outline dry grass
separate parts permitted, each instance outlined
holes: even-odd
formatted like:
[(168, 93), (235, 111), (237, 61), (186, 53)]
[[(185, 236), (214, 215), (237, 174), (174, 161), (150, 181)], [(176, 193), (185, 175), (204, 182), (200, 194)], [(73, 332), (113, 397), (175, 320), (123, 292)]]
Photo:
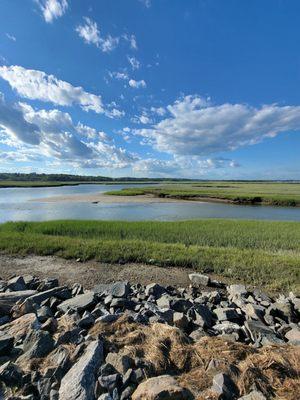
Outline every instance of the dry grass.
[[(158, 323), (146, 326), (131, 322), (127, 316), (123, 316), (113, 324), (98, 323), (89, 331), (92, 336), (102, 335), (110, 346), (112, 345), (119, 351), (135, 357), (142, 358), (149, 367), (147, 371), (148, 376), (159, 375), (167, 373), (176, 375), (181, 385), (192, 391), (198, 400), (215, 400), (215, 394), (209, 391), (214, 375), (219, 372), (224, 372), (230, 375), (239, 388), (241, 395), (249, 393), (254, 385), (269, 398), (284, 400), (293, 400), (300, 399), (300, 349), (292, 346), (270, 346), (257, 349), (248, 345), (226, 341), (218, 337), (205, 337), (193, 344), (179, 329)], [(217, 360), (217, 367), (213, 369), (207, 367), (212, 359)]]

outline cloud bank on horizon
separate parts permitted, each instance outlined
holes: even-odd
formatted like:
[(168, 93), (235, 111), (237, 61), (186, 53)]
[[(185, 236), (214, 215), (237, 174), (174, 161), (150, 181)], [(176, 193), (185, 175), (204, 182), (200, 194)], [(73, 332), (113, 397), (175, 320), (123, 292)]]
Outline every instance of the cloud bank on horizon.
[[(255, 94), (252, 85), (248, 86), (246, 73), (238, 82), (247, 87), (249, 99), (235, 87), (234, 95), (210, 82), (212, 72), (200, 57), (189, 57), (186, 41), (193, 41), (192, 47), (196, 52), (207, 51), (207, 58), (211, 54), (203, 42), (188, 34), (176, 44), (158, 23), (157, 34), (147, 28), (155, 19), (156, 13), (163, 13), (155, 3), (148, 0), (138, 0), (131, 11), (144, 20), (137, 25), (121, 3), (104, 8), (93, 0), (80, 5), (71, 0), (27, 0), (24, 8), (16, 11), (23, 22), (17, 31), (6, 23), (1, 34), (6, 37), (6, 51), (1, 55), (0, 72), (0, 150), (1, 170), (33, 170), (47, 172), (57, 171), (70, 173), (147, 176), (161, 176), (203, 178), (300, 178), (300, 161), (295, 164), (293, 157), (300, 142), (300, 100), (273, 90), (273, 95)], [(179, 18), (192, 24), (192, 10), (176, 1), (176, 9), (168, 29), (178, 29), (176, 22)], [(30, 34), (37, 43), (30, 46), (21, 39), (22, 29), (30, 29)], [(199, 76), (188, 73), (194, 68), (193, 61), (207, 74)], [(33, 21), (39, 17), (40, 28), (27, 23), (23, 13)], [(46, 31), (47, 39), (40, 39), (37, 30)], [(222, 54), (222, 38), (214, 52)], [(211, 15), (214, 11), (203, 6), (202, 13)], [(13, 0), (9, 3), (12, 12), (18, 1)], [(283, 151), (292, 157), (278, 157)], [(18, 50), (20, 40), (23, 51)], [(278, 83), (273, 75), (274, 87)], [(216, 97), (208, 97), (213, 93), (217, 93)], [(219, 65), (220, 74), (225, 73)]]

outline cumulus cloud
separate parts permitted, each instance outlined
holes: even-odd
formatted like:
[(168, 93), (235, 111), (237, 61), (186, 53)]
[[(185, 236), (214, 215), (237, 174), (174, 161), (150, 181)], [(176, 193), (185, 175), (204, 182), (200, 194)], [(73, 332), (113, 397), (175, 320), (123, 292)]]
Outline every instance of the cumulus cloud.
[(119, 80), (128, 80), (129, 78), (128, 74), (125, 72), (109, 72), (110, 79), (111, 78), (113, 78)]
[(137, 158), (125, 150), (114, 145), (110, 137), (106, 133), (80, 123), (74, 124), (70, 115), (59, 110), (37, 110), (25, 103), (20, 103), (17, 105), (10, 105), (6, 103), (2, 95), (0, 98), (0, 142), (11, 148), (1, 154), (1, 160), (8, 160), (17, 154), (16, 160), (32, 161), (37, 158), (46, 160), (53, 159), (62, 162), (66, 162), (71, 165), (83, 168), (97, 167), (114, 168), (122, 168), (128, 165)]
[(100, 31), (96, 22), (87, 17), (84, 17), (84, 23), (77, 26), (76, 31), (79, 35), (84, 41), (85, 43), (89, 44), (93, 44), (95, 45), (104, 52), (109, 52), (113, 50), (118, 45), (119, 41), (119, 37), (112, 37), (110, 34), (105, 37), (101, 37)]
[(68, 8), (68, 1), (66, 0), (35, 0), (41, 10), (43, 14), (43, 16), (46, 22), (49, 23), (53, 22), (53, 20), (58, 18), (64, 15)]
[(93, 111), (99, 114), (103, 113), (112, 118), (122, 116), (123, 112), (116, 109), (117, 108), (111, 110), (104, 107), (101, 96), (87, 92), (81, 87), (76, 87), (65, 81), (60, 80), (53, 75), (48, 75), (44, 72), (36, 70), (32, 70), (26, 69), (20, 66), (0, 66), (0, 77), (7, 81), (14, 90), (22, 97), (34, 100), (40, 100), (62, 106), (67, 106), (78, 105), (85, 111)]
[(209, 100), (196, 96), (187, 96), (166, 107), (171, 116), (164, 119), (149, 129), (140, 129), (135, 132), (144, 137), (147, 141), (155, 146), (158, 150), (174, 154), (185, 155), (206, 155), (226, 151), (231, 151), (243, 146), (255, 144), (268, 137), (273, 137), (282, 132), (300, 130), (300, 106), (280, 106), (275, 104), (265, 105), (259, 108), (252, 107), (246, 104), (233, 104), (227, 103), (219, 105), (212, 105)]
[(12, 136), (16, 139), (28, 144), (35, 145), (39, 144), (41, 139), (41, 134), (39, 129), (37, 125), (29, 122), (25, 120), (22, 111), (17, 107), (6, 103), (4, 97), (0, 92), (0, 130), (5, 133)]
[(140, 68), (140, 62), (134, 57), (127, 56), (128, 61), (131, 66), (133, 70), (136, 70)]
[(146, 82), (143, 80), (137, 81), (133, 79), (130, 79), (128, 83), (130, 87), (138, 89), (141, 88), (145, 88), (146, 86)]
[(146, 8), (150, 8), (151, 6), (151, 0), (138, 0), (142, 3), (143, 3)]

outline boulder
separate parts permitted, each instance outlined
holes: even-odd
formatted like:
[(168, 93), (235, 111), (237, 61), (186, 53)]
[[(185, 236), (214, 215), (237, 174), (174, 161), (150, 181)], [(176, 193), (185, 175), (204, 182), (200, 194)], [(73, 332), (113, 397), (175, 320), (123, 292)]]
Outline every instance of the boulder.
[(22, 373), (18, 366), (12, 362), (8, 361), (0, 366), (0, 382), (3, 382), (6, 386), (11, 387), (20, 387), (22, 384)]
[(146, 286), (145, 291), (146, 296), (150, 296), (150, 295), (154, 296), (155, 299), (157, 299), (163, 295), (165, 292), (166, 294), (166, 289), (162, 286), (156, 283), (154, 283)]
[(285, 338), (287, 339), (290, 344), (296, 345), (300, 345), (300, 329), (296, 327), (294, 327), (285, 334)]
[(237, 312), (235, 308), (217, 308), (213, 311), (217, 318), (219, 322), (226, 321), (234, 321), (238, 319), (240, 319), (240, 315)]
[(22, 291), (26, 290), (26, 285), (24, 280), (22, 276), (18, 276), (11, 278), (7, 283), (7, 289), (9, 289), (13, 291)]
[(283, 341), (277, 337), (274, 331), (271, 327), (269, 327), (260, 321), (250, 320), (245, 322), (245, 327), (248, 332), (249, 333), (252, 340), (254, 342), (258, 341), (265, 345), (269, 344), (273, 344), (277, 343), (278, 344), (283, 343)]
[(130, 369), (133, 365), (133, 360), (129, 356), (118, 353), (114, 353), (110, 352), (106, 357), (105, 362), (113, 366), (117, 372), (124, 375), (128, 369)]
[(88, 292), (74, 297), (70, 299), (66, 300), (60, 304), (57, 308), (64, 313), (71, 309), (78, 311), (78, 312), (83, 311), (90, 307), (94, 303), (95, 295), (93, 292)]
[(33, 313), (29, 313), (31, 314), (26, 314), (6, 324), (1, 327), (1, 332), (5, 333), (12, 336), (17, 340), (21, 339), (26, 336), (26, 335), (30, 330), (34, 329), (38, 329), (40, 326), (40, 324), (36, 317), (37, 316)]
[(203, 286), (208, 286), (210, 283), (210, 278), (209, 276), (198, 273), (193, 273), (188, 275), (191, 282), (192, 286), (197, 288)]
[(246, 395), (239, 398), (238, 400), (267, 400), (267, 399), (260, 391), (254, 390), (253, 391)]
[(229, 296), (233, 297), (237, 297), (246, 295), (248, 292), (245, 286), (246, 285), (236, 284), (232, 284), (234, 285), (230, 285), (227, 289)]
[(54, 346), (54, 341), (51, 335), (47, 331), (37, 330), (33, 330), (28, 333), (25, 339), (23, 345), (23, 349), (24, 353), (18, 359), (19, 364), (23, 363), (24, 364), (34, 358), (41, 358), (46, 356), (53, 350)]
[(169, 375), (162, 375), (160, 376), (148, 379), (140, 384), (133, 394), (132, 396), (132, 400), (191, 400), (195, 397), (186, 389), (180, 386), (175, 379), (175, 378)]
[(101, 340), (97, 340), (90, 343), (87, 347), (84, 353), (62, 379), (59, 391), (59, 400), (92, 400), (95, 398), (94, 394), (94, 390), (96, 379), (96, 374), (99, 367), (103, 361), (103, 343)]
[(37, 293), (35, 290), (22, 290), (24, 291), (19, 291), (0, 293), (0, 314), (5, 315), (9, 315), (10, 312), (13, 307), (17, 302), (22, 301), (31, 296)]
[(129, 282), (116, 282), (110, 287), (109, 292), (109, 294), (113, 297), (127, 297), (129, 293), (130, 287), (128, 283)]
[(186, 329), (188, 326), (189, 322), (187, 318), (183, 313), (175, 312), (173, 315), (173, 323), (176, 327), (181, 329), (182, 330), (186, 330)]
[(225, 400), (231, 400), (235, 399), (238, 393), (238, 390), (236, 386), (229, 376), (223, 373), (218, 373), (213, 379), (212, 391), (216, 393), (221, 396), (223, 396), (221, 398)]

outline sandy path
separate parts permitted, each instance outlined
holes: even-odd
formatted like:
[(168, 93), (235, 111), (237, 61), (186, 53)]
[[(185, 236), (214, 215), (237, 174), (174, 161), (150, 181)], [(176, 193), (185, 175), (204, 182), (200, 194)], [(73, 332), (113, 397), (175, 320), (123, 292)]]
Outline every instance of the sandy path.
[(146, 284), (156, 282), (165, 285), (181, 286), (185, 287), (189, 285), (188, 275), (192, 270), (177, 268), (167, 268), (138, 264), (114, 265), (96, 262), (92, 261), (84, 263), (66, 260), (56, 257), (28, 256), (24, 257), (3, 255), (0, 254), (0, 279), (7, 279), (14, 275), (24, 275), (28, 274), (42, 277), (54, 277), (59, 279), (60, 284), (71, 284), (78, 282), (88, 289), (99, 283), (108, 283), (119, 280), (128, 281), (132, 283), (137, 283)]

